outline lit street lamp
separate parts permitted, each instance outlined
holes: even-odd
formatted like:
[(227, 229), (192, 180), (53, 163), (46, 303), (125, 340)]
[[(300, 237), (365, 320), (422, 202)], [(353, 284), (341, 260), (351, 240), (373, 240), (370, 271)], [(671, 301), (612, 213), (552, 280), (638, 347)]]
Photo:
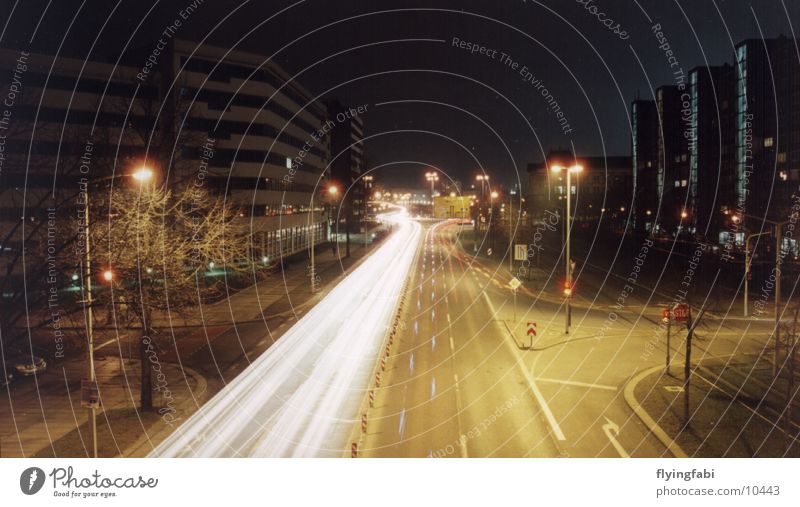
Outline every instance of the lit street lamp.
[(571, 259), (570, 252), (570, 239), (571, 225), (570, 221), (571, 205), (571, 193), (572, 189), (571, 180), (571, 176), (573, 173), (577, 174), (583, 171), (583, 166), (576, 164), (569, 167), (565, 167), (558, 165), (551, 166), (551, 171), (559, 174), (562, 170), (566, 172), (566, 198), (565, 251), (565, 275), (566, 273), (564, 292), (566, 308), (566, 313), (565, 334), (568, 334), (571, 323), (571, 299), (573, 291)]
[(369, 208), (368, 189), (372, 187), (373, 175), (364, 175), (363, 178), (365, 187), (364, 210), (364, 219), (365, 241), (365, 247), (368, 247), (369, 237), (369, 225), (368, 221), (369, 217)]
[[(90, 208), (89, 189), (87, 184), (84, 195), (84, 215), (83, 219), (84, 241), (85, 247), (84, 298), (82, 302), (87, 307), (87, 337), (88, 381), (93, 391), (96, 391), (96, 375), (94, 361), (93, 318), (92, 279), (90, 240)], [(93, 457), (97, 458), (98, 454), (97, 445), (96, 404), (92, 402), (88, 404), (89, 417), (92, 435), (92, 441)], [(142, 185), (151, 180), (154, 175), (153, 169), (143, 165), (129, 175)], [(103, 273), (103, 279), (107, 282), (111, 282), (114, 277), (113, 271), (106, 269)], [(125, 175), (114, 175), (96, 180), (99, 182), (110, 181)]]
[[(773, 364), (772, 373), (775, 378), (778, 373), (778, 349), (780, 345), (780, 314), (782, 264), (783, 260), (781, 255), (782, 249), (782, 227), (796, 220), (796, 213), (793, 213), (793, 219), (780, 222), (769, 220), (765, 218), (746, 214), (742, 216), (734, 215), (732, 218), (733, 222), (738, 224), (744, 221), (744, 217), (753, 218), (774, 226), (776, 242), (775, 261), (775, 304), (774, 315), (775, 327), (774, 331), (775, 339), (775, 343), (773, 351)], [(749, 284), (747, 278), (750, 271), (749, 244), (749, 238), (766, 234), (767, 233), (763, 232), (757, 234), (753, 234), (747, 237), (745, 243), (745, 307), (744, 312), (747, 317), (748, 308), (747, 293)]]
[[(311, 236), (310, 243), (310, 267), (311, 291), (312, 294), (316, 293), (317, 289), (316, 282), (315, 259), (315, 247), (316, 231), (313, 222), (314, 205), (313, 204), (313, 195), (312, 193), (311, 216), (310, 220), (312, 223), (309, 231)], [(338, 186), (332, 185), (328, 187), (327, 192), (330, 197), (334, 199), (338, 196)], [(326, 219), (327, 224), (329, 228), (328, 233), (328, 239), (331, 239), (332, 228), (329, 223), (331, 212), (329, 205), (326, 202), (325, 206), (328, 216)], [(337, 250), (334, 247), (334, 256)]]
[(431, 185), (431, 196), (432, 216), (435, 215), (434, 191), (435, 182), (439, 180), (439, 175), (435, 172), (427, 172), (425, 175), (427, 181), (429, 181)]

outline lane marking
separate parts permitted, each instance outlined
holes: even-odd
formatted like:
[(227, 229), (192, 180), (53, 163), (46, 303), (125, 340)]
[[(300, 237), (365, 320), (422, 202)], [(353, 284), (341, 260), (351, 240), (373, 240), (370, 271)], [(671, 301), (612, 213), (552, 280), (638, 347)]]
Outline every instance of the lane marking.
[(398, 432), (399, 435), (401, 440), (405, 439), (404, 438), (405, 423), (406, 421), (405, 416), (406, 412), (405, 408), (403, 408), (400, 415), (400, 419), (399, 423)]
[(605, 434), (610, 441), (617, 452), (621, 457), (626, 458), (630, 458), (630, 456), (621, 445), (616, 438), (620, 433), (620, 429), (618, 425), (612, 421), (607, 417), (605, 417), (606, 423), (602, 427)]
[(454, 379), (456, 394), (457, 414), (459, 434), (459, 445), (461, 453), (461, 458), (468, 458), (467, 438), (465, 434), (461, 433), (462, 429), (461, 424), (461, 420), (462, 404), (459, 384), (459, 380), (458, 375), (455, 373), (453, 374)]
[(574, 381), (537, 377), (536, 380), (540, 382), (561, 384), (568, 385), (583, 387), (600, 389), (612, 391), (616, 391), (619, 389), (614, 386)]
[[(515, 357), (517, 364), (522, 371), (525, 378), (529, 385), (557, 440), (562, 441), (567, 440), (560, 426), (541, 392), (538, 387), (531, 373), (525, 365), (521, 355), (515, 343), (511, 344), (509, 336), (505, 329), (500, 329), (505, 337), (505, 342)], [(482, 294), (486, 300), (493, 315), (496, 316), (497, 312), (486, 292), (482, 290)]]

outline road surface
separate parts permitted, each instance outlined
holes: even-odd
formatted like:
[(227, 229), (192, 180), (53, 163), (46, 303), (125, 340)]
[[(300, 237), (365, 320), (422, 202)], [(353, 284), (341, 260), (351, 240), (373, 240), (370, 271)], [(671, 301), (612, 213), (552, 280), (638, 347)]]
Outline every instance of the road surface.
[(150, 454), (154, 457), (318, 457), (341, 456), (345, 447), (389, 324), (395, 313), (400, 294), (412, 264), (421, 233), (421, 226), (401, 213), (386, 216), (385, 220), (394, 223), (395, 232), (367, 259), (338, 285), (296, 324), (286, 332), (280, 340), (191, 417)]

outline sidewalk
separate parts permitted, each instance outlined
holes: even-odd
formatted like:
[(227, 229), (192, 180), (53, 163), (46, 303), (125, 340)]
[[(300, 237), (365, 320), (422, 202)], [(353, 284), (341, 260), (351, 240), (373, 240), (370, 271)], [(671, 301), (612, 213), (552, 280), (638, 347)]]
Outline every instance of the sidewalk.
[[(87, 418), (87, 409), (80, 407), (80, 379), (85, 376), (85, 361), (71, 360), (38, 377), (36, 383), (33, 378), (19, 380), (12, 384), (14, 398), (4, 397), (0, 407), (0, 457), (88, 457), (92, 451), (91, 433)], [(139, 397), (140, 377), (140, 362), (115, 359), (96, 359), (96, 371), (100, 387), (101, 407), (97, 412), (99, 455), (104, 458), (120, 455), (144, 433), (148, 434), (176, 424), (194, 410), (193, 403), (204, 401), (206, 383), (202, 377), (192, 371), (172, 363), (160, 363), (165, 388), (153, 394), (154, 412), (139, 413), (136, 409)], [(154, 377), (154, 386), (158, 384)]]
[[(682, 361), (673, 361), (669, 376), (662, 368), (654, 368), (635, 377), (627, 387), (632, 391), (631, 409), (644, 411), (643, 420), (654, 433), (663, 432), (689, 457), (800, 457), (800, 404), (797, 399), (797, 387), (794, 392), (793, 421), (789, 424), (783, 409), (786, 405), (785, 377), (771, 387), (771, 363), (751, 359), (740, 359), (726, 366), (722, 359), (714, 358), (704, 362), (693, 372), (688, 394), (688, 406), (683, 383)], [(687, 406), (689, 417), (687, 426), (685, 415)]]

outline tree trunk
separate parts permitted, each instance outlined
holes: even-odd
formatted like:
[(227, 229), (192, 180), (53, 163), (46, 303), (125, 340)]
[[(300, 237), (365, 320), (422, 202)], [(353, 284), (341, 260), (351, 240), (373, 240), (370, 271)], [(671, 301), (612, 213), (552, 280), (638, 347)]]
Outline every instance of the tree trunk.
[(149, 411), (153, 409), (152, 382), (152, 363), (150, 359), (150, 355), (155, 353), (152, 338), (149, 333), (150, 325), (149, 311), (142, 321), (142, 328), (140, 342), (141, 380), (140, 405), (141, 411)]

